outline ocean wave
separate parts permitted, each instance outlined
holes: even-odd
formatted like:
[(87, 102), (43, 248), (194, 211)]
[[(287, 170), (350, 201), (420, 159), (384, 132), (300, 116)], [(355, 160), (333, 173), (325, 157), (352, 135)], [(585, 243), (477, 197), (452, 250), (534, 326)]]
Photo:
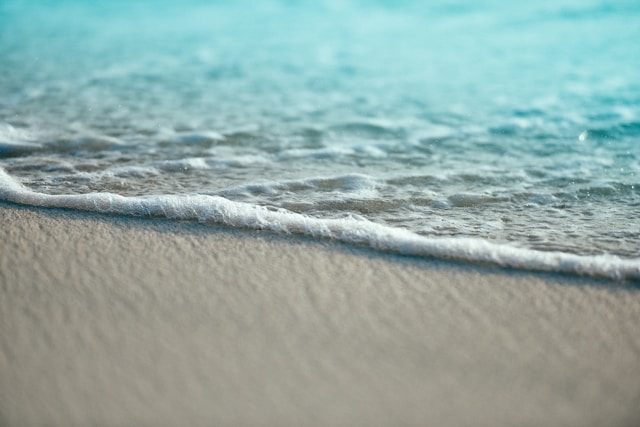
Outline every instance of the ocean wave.
[(35, 192), (26, 188), (0, 168), (0, 199), (10, 202), (34, 206), (64, 208), (103, 213), (197, 221), (243, 228), (266, 230), (278, 233), (291, 233), (369, 246), (375, 249), (409, 255), (444, 258), (471, 262), (486, 263), (513, 268), (585, 275), (622, 280), (640, 280), (640, 259), (624, 259), (611, 255), (584, 256), (559, 252), (539, 251), (490, 242), (477, 238), (439, 238), (418, 235), (409, 231), (371, 222), (360, 217), (351, 216), (337, 219), (320, 219), (281, 209), (275, 209), (234, 201), (216, 195), (167, 195), (128, 197), (110, 193), (93, 193), (81, 195), (51, 195)]
[(16, 128), (7, 123), (0, 123), (0, 158), (7, 157), (21, 156), (42, 149), (44, 146), (36, 141), (36, 137), (24, 129)]

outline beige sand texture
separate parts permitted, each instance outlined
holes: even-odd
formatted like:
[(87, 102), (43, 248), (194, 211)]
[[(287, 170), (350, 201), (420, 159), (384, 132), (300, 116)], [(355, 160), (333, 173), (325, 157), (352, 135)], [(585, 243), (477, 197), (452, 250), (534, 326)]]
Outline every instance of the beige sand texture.
[(62, 210), (34, 209), (0, 202), (0, 426), (636, 426), (640, 425), (640, 289), (636, 285), (389, 255), (337, 243), (189, 223), (95, 215)]

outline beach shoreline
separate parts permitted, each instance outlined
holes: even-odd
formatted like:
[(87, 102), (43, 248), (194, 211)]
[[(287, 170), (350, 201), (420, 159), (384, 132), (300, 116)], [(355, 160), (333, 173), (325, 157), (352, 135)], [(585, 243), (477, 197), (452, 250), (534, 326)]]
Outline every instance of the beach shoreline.
[(188, 222), (103, 215), (60, 209), (31, 208), (0, 201), (2, 223), (0, 245), (0, 378), (0, 425), (24, 425), (460, 425), (637, 425), (639, 421), (640, 379), (640, 290), (636, 284), (549, 273), (540, 273), (390, 254), (336, 242)]

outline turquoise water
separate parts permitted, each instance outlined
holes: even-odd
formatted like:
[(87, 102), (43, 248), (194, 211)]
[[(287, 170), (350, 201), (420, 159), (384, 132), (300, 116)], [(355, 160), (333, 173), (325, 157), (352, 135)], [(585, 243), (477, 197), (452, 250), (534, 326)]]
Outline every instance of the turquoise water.
[[(16, 1), (0, 0), (0, 169), (0, 198), (20, 203), (202, 220), (354, 241), (394, 251), (486, 261), (537, 268), (532, 256), (568, 256), (581, 266), (598, 259), (615, 260), (593, 274), (640, 276), (640, 5), (635, 1), (544, 1), (526, 5), (500, 1), (478, 2), (363, 1), (145, 2)], [(409, 250), (405, 244), (380, 244), (380, 233), (438, 243), (440, 250)], [(495, 248), (520, 260), (506, 263), (491, 254)], [(544, 270), (563, 270), (560, 264), (551, 262)], [(104, 205), (104, 196), (123, 201)]]

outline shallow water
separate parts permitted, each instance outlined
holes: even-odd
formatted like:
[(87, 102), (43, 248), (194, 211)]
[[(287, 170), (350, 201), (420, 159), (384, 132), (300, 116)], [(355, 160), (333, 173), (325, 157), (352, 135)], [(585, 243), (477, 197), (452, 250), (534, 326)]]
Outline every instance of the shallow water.
[[(0, 193), (5, 200), (56, 206), (60, 198), (33, 199), (31, 191), (48, 195), (80, 195), (95, 202), (98, 192), (132, 197), (152, 195), (188, 205), (188, 196), (205, 195), (215, 208), (221, 197), (251, 211), (261, 205), (269, 212), (301, 214), (310, 229), (293, 231), (314, 235), (333, 220), (364, 222), (424, 237), (468, 238), (510, 248), (585, 256), (603, 255), (640, 264), (640, 64), (640, 3), (633, 1), (545, 1), (525, 6), (500, 2), (461, 2), (452, 7), (446, 2), (324, 1), (311, 4), (293, 1), (235, 2), (111, 2), (107, 5), (70, 1), (31, 2), (11, 0), (0, 2), (0, 166), (8, 175), (2, 175)], [(217, 221), (236, 224), (222, 215)]]

